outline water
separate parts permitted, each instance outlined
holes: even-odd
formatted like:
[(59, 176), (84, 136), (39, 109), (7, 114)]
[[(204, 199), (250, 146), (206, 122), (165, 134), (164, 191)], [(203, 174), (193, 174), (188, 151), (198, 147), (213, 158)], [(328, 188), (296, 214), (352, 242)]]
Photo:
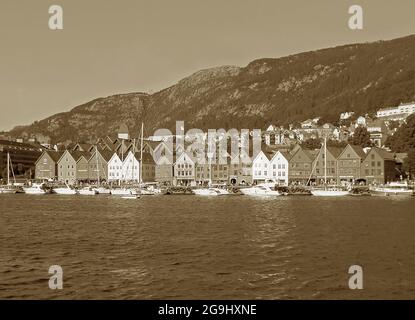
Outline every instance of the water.
[[(210, 198), (191, 196), (168, 196), (144, 197), (138, 200), (116, 199), (110, 196), (91, 197), (50, 195), (36, 196), (18, 195), (0, 195), (0, 298), (47, 299), (299, 299), (356, 299), (415, 298), (415, 232), (414, 197), (354, 197), (332, 198), (307, 197), (251, 198), (247, 196), (229, 196)], [(49, 290), (48, 285), (48, 267), (56, 264), (61, 265), (64, 272), (64, 290)], [(364, 273), (364, 290), (349, 290), (348, 285), (348, 267), (355, 264), (362, 266)]]

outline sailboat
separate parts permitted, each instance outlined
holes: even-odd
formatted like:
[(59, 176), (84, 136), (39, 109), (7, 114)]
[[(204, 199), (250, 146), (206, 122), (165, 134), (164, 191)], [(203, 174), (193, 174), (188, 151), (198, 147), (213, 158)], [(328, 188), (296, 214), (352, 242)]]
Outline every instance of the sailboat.
[(341, 188), (333, 187), (328, 188), (327, 185), (327, 139), (325, 136), (324, 141), (324, 189), (315, 189), (311, 190), (312, 195), (315, 196), (344, 196), (349, 194), (349, 191), (343, 190)]
[(10, 183), (10, 167), (12, 168), (13, 178), (14, 176), (13, 168), (11, 162), (10, 155), (11, 154), (7, 153), (7, 185), (1, 185), (0, 188), (0, 193), (17, 193), (21, 192), (21, 189), (18, 187)]
[[(96, 144), (95, 149), (96, 166), (97, 176), (97, 186), (93, 188), (92, 188), (96, 195), (97, 194), (110, 194), (111, 192), (112, 191), (108, 188), (107, 188), (100, 186), (100, 166), (99, 162), (98, 149)], [(105, 170), (104, 171), (105, 173)]]
[[(125, 199), (136, 199), (140, 198), (140, 194), (139, 193), (135, 188), (129, 187), (123, 186), (125, 187), (111, 189), (111, 195), (118, 196)], [(131, 174), (133, 178), (134, 170), (134, 162), (132, 165), (132, 169)], [(134, 139), (133, 146), (133, 154), (135, 154), (135, 141)], [(122, 148), (122, 161), (124, 161), (123, 150)], [(141, 168), (140, 171), (141, 173)]]
[[(213, 186), (212, 183), (212, 171), (211, 160), (213, 156), (213, 153), (209, 150), (208, 154), (209, 162), (209, 178), (208, 187), (206, 188), (200, 188), (192, 189), (192, 191), (195, 195), (202, 196), (214, 196), (227, 195), (230, 193), (225, 189), (221, 189)], [(209, 147), (210, 149), (210, 144)]]

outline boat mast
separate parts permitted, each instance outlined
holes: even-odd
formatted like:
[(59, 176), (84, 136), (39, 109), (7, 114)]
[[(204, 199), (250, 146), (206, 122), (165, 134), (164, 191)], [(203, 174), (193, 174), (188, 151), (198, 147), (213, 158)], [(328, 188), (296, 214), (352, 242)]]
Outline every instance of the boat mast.
[(95, 147), (96, 162), (97, 172), (97, 187), (99, 187), (100, 183), (99, 167), (98, 158), (98, 150), (96, 145)]
[(327, 185), (327, 139), (325, 136), (324, 141), (324, 180), (325, 188)]
[(7, 156), (7, 185), (10, 185), (10, 167), (9, 169), (10, 165), (10, 156), (8, 151)]
[(132, 166), (132, 170), (131, 179), (134, 180), (134, 168), (135, 164), (134, 161), (136, 158), (135, 159), (136, 147), (136, 140), (134, 137), (133, 141), (132, 154), (133, 152)]
[(141, 145), (140, 150), (141, 148), (140, 157), (140, 171), (139, 171), (140, 185), (143, 182), (142, 177), (143, 160), (143, 135), (144, 125), (142, 121), (141, 132)]

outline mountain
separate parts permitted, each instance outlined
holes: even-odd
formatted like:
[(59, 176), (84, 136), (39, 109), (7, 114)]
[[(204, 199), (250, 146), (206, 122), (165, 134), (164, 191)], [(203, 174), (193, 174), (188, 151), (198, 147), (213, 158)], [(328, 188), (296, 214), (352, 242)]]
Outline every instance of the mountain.
[(137, 93), (122, 94), (94, 100), (74, 108), (68, 112), (57, 114), (27, 126), (20, 126), (13, 129), (10, 134), (17, 137), (39, 134), (50, 137), (53, 142), (72, 140), (92, 141), (100, 136), (115, 133), (120, 124), (126, 123), (132, 133), (139, 133), (140, 122), (144, 121), (148, 135), (156, 128), (175, 129), (175, 120), (184, 120), (186, 129), (194, 127), (203, 129), (214, 128), (264, 128), (271, 123), (284, 125), (319, 116), (326, 122), (336, 122), (341, 112), (354, 111), (358, 114), (372, 113), (381, 107), (392, 106), (403, 102), (415, 100), (415, 34), (407, 37), (386, 41), (348, 45), (297, 54), (280, 58), (269, 58), (252, 61), (245, 67), (225, 66), (199, 71), (168, 88), (153, 94)]

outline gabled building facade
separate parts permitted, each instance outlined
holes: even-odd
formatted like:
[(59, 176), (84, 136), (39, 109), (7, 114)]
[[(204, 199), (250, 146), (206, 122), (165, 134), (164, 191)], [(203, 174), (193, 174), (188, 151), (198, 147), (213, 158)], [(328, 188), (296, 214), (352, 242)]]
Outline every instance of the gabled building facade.
[(289, 181), (291, 185), (291, 183), (304, 185), (307, 184), (310, 179), (312, 170), (313, 157), (312, 157), (311, 153), (301, 147), (301, 146), (297, 145), (292, 151), (292, 155), (289, 161)]
[(393, 154), (386, 151), (386, 150), (378, 148), (371, 148), (367, 155), (362, 164), (362, 175), (366, 180), (366, 184), (384, 184), (389, 182), (396, 181), (396, 176), (397, 172), (396, 167), (396, 162)]
[(46, 180), (56, 180), (58, 177), (58, 161), (63, 153), (57, 151), (45, 150), (38, 159), (35, 164), (35, 179)]
[(182, 152), (178, 157), (175, 163), (174, 168), (174, 174), (175, 184), (180, 185), (190, 185), (195, 183), (195, 172), (196, 162), (193, 157), (187, 152)]
[(271, 159), (270, 164), (269, 179), (279, 184), (280, 185), (287, 186), (289, 182), (289, 164), (290, 154), (287, 152), (277, 151)]
[(270, 155), (262, 151), (260, 151), (256, 156), (253, 161), (252, 166), (252, 178), (254, 183), (261, 183), (266, 182), (269, 180), (270, 172)]
[(361, 167), (362, 161), (366, 158), (366, 154), (360, 146), (355, 146), (348, 144), (341, 153), (338, 158), (338, 176), (339, 182), (337, 183), (345, 182), (349, 183), (353, 183), (357, 180), (362, 178), (361, 171)]

